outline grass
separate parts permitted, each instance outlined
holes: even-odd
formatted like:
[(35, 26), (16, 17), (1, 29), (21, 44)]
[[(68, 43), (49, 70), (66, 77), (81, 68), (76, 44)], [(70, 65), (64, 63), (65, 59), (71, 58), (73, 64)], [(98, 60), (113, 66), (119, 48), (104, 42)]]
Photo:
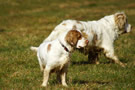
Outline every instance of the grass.
[(112, 14), (118, 11), (123, 11), (127, 14), (129, 22), (134, 26), (135, 22), (134, 18), (135, 16), (135, 1), (133, 0), (91, 0), (92, 1), (86, 0), (44, 0), (0, 0), (0, 90), (7, 90), (11, 89), (18, 90), (24, 90), (33, 89), (31, 90), (54, 89), (58, 90), (61, 89), (70, 89), (74, 90), (79, 89), (116, 89), (114, 90), (121, 89), (131, 89), (131, 90), (135, 89), (135, 46), (134, 48), (135, 42), (135, 32), (134, 27), (131, 33), (123, 35), (115, 42), (115, 51), (119, 58), (122, 62), (127, 63), (127, 67), (123, 68), (116, 64), (108, 63), (108, 59), (107, 59), (102, 56), (100, 58), (100, 63), (102, 64), (97, 65), (87, 64), (87, 56), (82, 54), (77, 51), (74, 52), (71, 58), (71, 62), (68, 73), (67, 80), (69, 86), (70, 87), (66, 88), (61, 85), (57, 83), (56, 76), (55, 74), (52, 74), (49, 80), (49, 84), (47, 88), (40, 87), (42, 80), (42, 74), (40, 71), (39, 65), (37, 60), (36, 53), (30, 51), (29, 47), (32, 45), (37, 46), (50, 34), (54, 27), (62, 21), (62, 20), (69, 19), (86, 20), (84, 21), (92, 20), (96, 20), (102, 18), (103, 16)]

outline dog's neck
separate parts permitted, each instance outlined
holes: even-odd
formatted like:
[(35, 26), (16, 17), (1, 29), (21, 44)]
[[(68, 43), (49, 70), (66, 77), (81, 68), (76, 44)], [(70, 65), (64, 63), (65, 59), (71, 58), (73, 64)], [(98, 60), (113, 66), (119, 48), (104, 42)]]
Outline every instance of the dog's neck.
[(62, 40), (58, 40), (61, 46), (66, 52), (71, 53), (73, 51), (73, 47), (69, 45), (69, 44), (64, 41), (64, 43)]
[(59, 41), (59, 42), (64, 49), (65, 51), (70, 52), (66, 46), (61, 43), (61, 41)]
[(65, 37), (66, 35), (66, 33), (62, 33), (64, 34), (60, 36), (60, 38), (59, 37), (58, 40), (61, 45), (63, 49), (64, 48), (65, 51), (70, 53), (71, 52), (73, 51), (74, 47), (73, 47), (65, 41), (65, 38), (61, 38), (62, 37)]
[(104, 22), (103, 21), (107, 24), (112, 28), (112, 31), (113, 29), (115, 33), (114, 34), (113, 40), (116, 40), (119, 36), (119, 35), (122, 33), (118, 31), (120, 31), (118, 27), (115, 22), (115, 18), (114, 15), (108, 15), (110, 16), (106, 16), (98, 21), (102, 20), (100, 21)]

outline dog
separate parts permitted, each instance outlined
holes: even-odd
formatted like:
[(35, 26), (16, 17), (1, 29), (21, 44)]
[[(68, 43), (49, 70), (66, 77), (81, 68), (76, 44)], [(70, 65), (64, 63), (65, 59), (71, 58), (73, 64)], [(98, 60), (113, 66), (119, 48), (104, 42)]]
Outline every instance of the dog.
[(79, 31), (75, 30), (69, 30), (71, 31), (67, 31), (61, 35), (61, 36), (54, 40), (50, 41), (44, 42), (38, 47), (31, 47), (31, 50), (33, 50), (37, 52), (37, 55), (39, 63), (41, 70), (42, 71), (44, 72), (43, 81), (42, 86), (45, 87), (47, 86), (47, 84), (50, 73), (55, 71), (57, 74), (59, 81), (61, 81), (61, 82), (63, 86), (67, 86), (66, 79), (66, 75), (68, 66), (70, 59), (70, 55), (76, 47), (77, 48), (82, 48), (88, 45), (88, 40), (84, 37), (82, 35)]
[(115, 40), (122, 34), (127, 33), (131, 31), (131, 26), (132, 25), (128, 24), (127, 16), (123, 12), (120, 12), (110, 15), (104, 17), (99, 20), (95, 21), (90, 21), (84, 22), (86, 21), (69, 20), (65, 20), (61, 23), (55, 27), (55, 28), (51, 33), (44, 41), (44, 42), (49, 41), (51, 41), (55, 39), (62, 33), (66, 31), (68, 31), (74, 29), (79, 30), (81, 32), (88, 38), (89, 42), (87, 49), (85, 50), (88, 55), (88, 60), (91, 61), (95, 61), (96, 64), (99, 64), (98, 58), (99, 52), (103, 52), (105, 56), (114, 62), (122, 66), (123, 67), (125, 67), (125, 64), (119, 61), (119, 60), (115, 54), (114, 51), (114, 45), (113, 45)]

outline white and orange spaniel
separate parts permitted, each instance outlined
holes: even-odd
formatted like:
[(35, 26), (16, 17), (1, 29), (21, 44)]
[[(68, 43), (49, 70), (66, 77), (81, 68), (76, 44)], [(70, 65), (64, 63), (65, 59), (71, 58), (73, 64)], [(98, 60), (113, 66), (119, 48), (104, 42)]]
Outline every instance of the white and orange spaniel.
[[(85, 22), (83, 21), (69, 20), (65, 20), (61, 23), (55, 27), (55, 28), (49, 36), (44, 41), (44, 42), (51, 41), (55, 39), (59, 36), (64, 32), (74, 29), (86, 34), (87, 37), (89, 41), (88, 50), (87, 54), (88, 54), (89, 59), (98, 60), (98, 55), (97, 51), (101, 51), (102, 50), (106, 57), (112, 60), (116, 63), (119, 64), (124, 67), (125, 65), (121, 62), (119, 60), (115, 54), (114, 53), (114, 46), (113, 44), (116, 39), (117, 39), (120, 34), (127, 33), (131, 31), (131, 25), (129, 24), (128, 23), (126, 15), (122, 12), (118, 13), (116, 13), (112, 15), (106, 16), (100, 19), (101, 20), (93, 21), (89, 21)], [(98, 61), (95, 62), (98, 64)]]
[(66, 81), (66, 77), (67, 69), (70, 59), (70, 57), (69, 59), (71, 53), (74, 49), (75, 48), (80, 48), (84, 47), (88, 44), (88, 40), (85, 39), (87, 38), (84, 38), (80, 32), (76, 30), (69, 30), (71, 31), (66, 31), (59, 36), (56, 40), (46, 41), (48, 42), (43, 42), (38, 48), (36, 47), (31, 47), (31, 50), (33, 50), (37, 51), (37, 55), (41, 70), (44, 71), (43, 81), (42, 86), (47, 86), (47, 84), (49, 76), (50, 73), (56, 71), (57, 73), (58, 79), (60, 79), (63, 86), (67, 86)]

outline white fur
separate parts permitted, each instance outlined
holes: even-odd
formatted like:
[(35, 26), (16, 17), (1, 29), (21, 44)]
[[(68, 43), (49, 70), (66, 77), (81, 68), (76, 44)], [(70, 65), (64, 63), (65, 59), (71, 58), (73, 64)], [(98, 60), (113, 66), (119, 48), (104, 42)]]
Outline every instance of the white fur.
[[(114, 48), (113, 44), (114, 42), (122, 32), (121, 33), (118, 27), (115, 22), (115, 19), (114, 19), (116, 14), (119, 14), (120, 13), (117, 13), (112, 15), (106, 16), (97, 21), (86, 21), (88, 22), (83, 21), (69, 20), (65, 20), (61, 23), (55, 27), (55, 28), (52, 32), (44, 41), (44, 42), (51, 41), (57, 38), (62, 33), (70, 30), (75, 29), (82, 32), (86, 33), (88, 35), (89, 45), (89, 46), (93, 45), (93, 42), (94, 34), (98, 35), (97, 36), (97, 41), (95, 45), (93, 46), (96, 46), (100, 48), (103, 48), (104, 50), (105, 55), (106, 57), (111, 59), (115, 61), (115, 63), (117, 63), (121, 65), (122, 66), (124, 66), (124, 64), (119, 61), (117, 57), (114, 53)], [(130, 32), (131, 30), (131, 25), (127, 23), (126, 23), (124, 28), (125, 32)]]
[[(66, 75), (68, 64), (70, 60), (69, 59), (71, 58), (69, 58), (71, 51), (72, 53), (73, 48), (74, 47), (70, 46), (70, 44), (65, 41), (65, 36), (67, 35), (68, 31), (64, 33), (59, 37), (55, 40), (44, 42), (37, 48), (38, 47), (31, 47), (31, 51), (32, 50), (36, 51), (37, 49), (37, 55), (41, 70), (44, 71), (44, 77), (43, 81), (42, 86), (45, 86), (43, 87), (47, 86), (47, 82), (48, 82), (49, 75), (51, 71), (52, 70), (57, 69), (54, 71), (58, 71), (59, 75), (60, 73), (61, 81), (63, 86), (67, 86), (66, 81)], [(74, 46), (78, 48), (82, 47), (85, 47), (87, 45), (86, 40), (86, 38), (85, 40), (83, 36), (79, 41), (78, 39), (78, 42), (76, 46)], [(64, 49), (61, 44), (63, 44), (69, 51), (69, 52)], [(48, 45), (50, 45), (50, 49), (48, 51)]]

